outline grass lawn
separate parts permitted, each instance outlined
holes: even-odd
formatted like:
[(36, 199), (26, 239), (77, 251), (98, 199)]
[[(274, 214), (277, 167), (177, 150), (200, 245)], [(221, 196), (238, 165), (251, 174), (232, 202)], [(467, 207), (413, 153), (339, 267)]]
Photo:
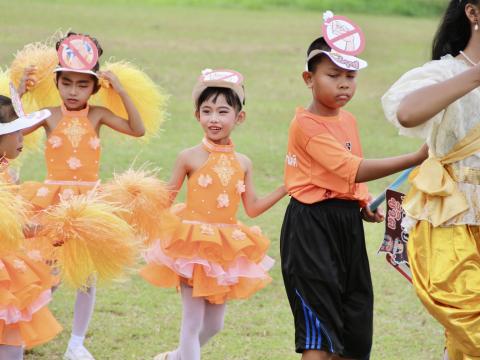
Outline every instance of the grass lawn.
[[(0, 0), (0, 10), (2, 14), (0, 64), (9, 64), (15, 51), (28, 42), (45, 39), (57, 29), (70, 29), (95, 35), (104, 47), (104, 58), (129, 59), (144, 68), (171, 96), (169, 108), (170, 117), (161, 134), (147, 145), (103, 131), (104, 149), (102, 161), (102, 178), (108, 179), (113, 171), (125, 170), (136, 158), (137, 163), (150, 162), (162, 168), (161, 175), (166, 180), (176, 155), (183, 148), (198, 143), (203, 135), (192, 115), (191, 88), (200, 71), (207, 67), (226, 67), (240, 70), (246, 77), (247, 101), (247, 121), (233, 135), (238, 151), (246, 153), (255, 165), (257, 192), (266, 193), (281, 183), (288, 126), (296, 107), (308, 104), (310, 95), (300, 79), (306, 47), (320, 33), (322, 12), (281, 9), (265, 11), (195, 7), (166, 7), (130, 2), (113, 5), (107, 1), (90, 6), (75, 3), (17, 0), (13, 2)], [(367, 44), (363, 57), (369, 61), (369, 67), (360, 74), (357, 95), (347, 108), (357, 116), (366, 158), (383, 157), (416, 150), (419, 141), (399, 137), (393, 127), (384, 120), (380, 104), (380, 96), (402, 73), (428, 60), (429, 46), (438, 20), (354, 14), (354, 18), (366, 32)], [(177, 343), (181, 308), (179, 296), (174, 291), (154, 288), (134, 274), (127, 280), (98, 290), (96, 309), (85, 344), (98, 359), (151, 359), (156, 353), (174, 348)], [(280, 226), (288, 199), (284, 199), (270, 211), (256, 219), (242, 219), (261, 226), (273, 242), (268, 253), (278, 261), (272, 271), (273, 283), (250, 300), (230, 303), (227, 312), (225, 330), (203, 349), (203, 358), (212, 360), (269, 359), (299, 359), (293, 350), (293, 324), (280, 273), (279, 240)], [(443, 331), (421, 306), (409, 284), (388, 267), (383, 257), (375, 255), (383, 233), (383, 225), (366, 225), (367, 240), (376, 297), (373, 360), (415, 360), (440, 359), (443, 347)], [(57, 339), (28, 353), (27, 360), (61, 360), (70, 331), (74, 292), (64, 287), (57, 291), (51, 308), (66, 329)], [(24, 160), (22, 179), (42, 179), (45, 173), (42, 155), (37, 154)], [(373, 182), (370, 186), (372, 194), (378, 194), (393, 178)]]

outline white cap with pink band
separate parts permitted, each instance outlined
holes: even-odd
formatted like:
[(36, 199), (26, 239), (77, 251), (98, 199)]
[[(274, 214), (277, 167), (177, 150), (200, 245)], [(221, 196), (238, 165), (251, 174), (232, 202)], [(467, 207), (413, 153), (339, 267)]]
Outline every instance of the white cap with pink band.
[(76, 35), (70, 35), (61, 42), (58, 49), (58, 57), (60, 65), (53, 72), (59, 72), (61, 71), (83, 73), (92, 75), (98, 78), (98, 74), (92, 70), (97, 63), (99, 56), (98, 49), (94, 42), (87, 36), (78, 34)]
[(340, 67), (347, 70), (357, 71), (368, 66), (367, 62), (357, 57), (364, 49), (365, 45), (365, 38), (361, 28), (349, 19), (343, 16), (336, 16), (330, 11), (326, 11), (323, 16), (324, 20), (323, 27), (323, 37), (329, 46), (331, 47), (331, 51), (319, 50), (320, 49), (311, 51), (306, 60), (306, 69), (308, 72), (308, 63), (311, 59), (320, 54), (324, 54), (330, 58), (330, 60)]
[(237, 95), (242, 106), (245, 104), (245, 91), (243, 83), (244, 80), (243, 75), (236, 71), (227, 69), (206, 69), (203, 70), (194, 87), (192, 94), (193, 99), (195, 104), (196, 103), (202, 92), (209, 87), (219, 87), (232, 89)]
[(5, 123), (0, 123), (0, 135), (9, 134), (21, 130), (32, 127), (39, 123), (50, 116), (51, 116), (51, 112), (47, 109), (45, 109), (27, 114), (25, 112), (22, 105), (19, 94), (12, 83), (10, 83), (10, 92), (12, 104), (18, 119)]

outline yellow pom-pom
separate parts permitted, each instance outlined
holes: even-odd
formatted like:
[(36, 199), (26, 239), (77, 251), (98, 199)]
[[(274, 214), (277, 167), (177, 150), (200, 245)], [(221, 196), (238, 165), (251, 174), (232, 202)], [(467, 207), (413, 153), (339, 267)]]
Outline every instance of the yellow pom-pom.
[[(140, 114), (146, 130), (144, 138), (157, 134), (160, 127), (166, 116), (166, 105), (168, 97), (161, 88), (158, 87), (148, 75), (130, 63), (126, 62), (106, 62), (101, 68), (102, 71), (111, 71), (117, 76), (122, 86), (129, 95)], [(116, 91), (108, 84), (101, 82), (102, 86), (95, 98), (95, 102), (107, 108), (117, 115), (126, 119), (128, 116), (122, 100)]]
[(130, 169), (121, 174), (115, 174), (113, 179), (102, 187), (103, 196), (107, 201), (114, 202), (121, 208), (126, 210), (118, 214), (128, 223), (132, 225), (139, 236), (147, 245), (157, 239), (160, 234), (159, 230), (162, 219), (162, 215), (168, 208), (170, 204), (169, 193), (162, 181), (157, 178), (155, 172), (143, 169), (137, 170)]
[(24, 48), (16, 53), (15, 58), (11, 65), (10, 74), (14, 85), (18, 87), (27, 67), (35, 66), (34, 84), (27, 84), (28, 91), (24, 98), (29, 102), (31, 101), (30, 96), (38, 107), (36, 110), (43, 108), (54, 106), (58, 106), (62, 103), (60, 97), (56, 89), (54, 79), (55, 79), (54, 70), (58, 63), (58, 58), (57, 53), (54, 47), (45, 43), (39, 42), (27, 44)]
[(0, 182), (0, 254), (18, 250), (23, 245), (24, 241), (23, 227), (26, 221), (26, 204), (20, 197), (15, 194), (15, 190), (16, 186)]
[(76, 288), (84, 289), (90, 286), (96, 278), (100, 284), (121, 277), (126, 268), (133, 265), (136, 255), (137, 245), (132, 227), (116, 215), (121, 210), (112, 205), (94, 198), (83, 196), (78, 196), (62, 202), (47, 211), (42, 220), (43, 224), (38, 236), (41, 241), (47, 241), (52, 251), (47, 257), (56, 260), (54, 265), (59, 268), (62, 278), (69, 284)]

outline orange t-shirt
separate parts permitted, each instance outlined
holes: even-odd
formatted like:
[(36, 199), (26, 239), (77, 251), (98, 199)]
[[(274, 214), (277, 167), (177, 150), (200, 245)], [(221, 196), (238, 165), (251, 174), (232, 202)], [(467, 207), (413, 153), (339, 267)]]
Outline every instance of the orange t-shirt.
[(360, 201), (361, 206), (365, 206), (369, 199), (367, 185), (355, 183), (356, 174), (363, 157), (355, 118), (352, 114), (341, 109), (337, 116), (325, 117), (316, 115), (302, 108), (298, 108), (289, 129), (288, 146), (285, 164), (285, 185), (289, 194), (300, 202), (309, 204), (325, 200), (330, 198), (334, 198)]

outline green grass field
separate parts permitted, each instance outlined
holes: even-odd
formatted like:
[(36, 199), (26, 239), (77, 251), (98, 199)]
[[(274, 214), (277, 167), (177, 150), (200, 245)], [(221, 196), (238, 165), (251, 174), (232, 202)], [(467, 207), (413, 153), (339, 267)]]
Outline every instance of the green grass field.
[[(5, 0), (0, 0), (0, 10), (2, 14), (0, 64), (9, 64), (15, 51), (28, 42), (45, 39), (59, 28), (89, 33), (98, 37), (105, 51), (104, 58), (128, 59), (143, 67), (171, 96), (168, 110), (170, 114), (161, 134), (147, 145), (103, 131), (104, 151), (102, 161), (102, 177), (107, 180), (114, 171), (124, 171), (136, 158), (137, 164), (146, 161), (162, 168), (161, 175), (166, 180), (176, 155), (183, 148), (198, 143), (203, 135), (192, 115), (191, 88), (200, 71), (207, 67), (226, 67), (240, 70), (246, 77), (247, 99), (247, 121), (233, 135), (238, 151), (246, 153), (255, 163), (255, 182), (258, 192), (266, 193), (281, 183), (288, 127), (296, 106), (308, 105), (309, 95), (300, 78), (306, 48), (312, 39), (320, 34), (322, 11), (307, 11), (293, 8), (262, 11), (240, 8), (176, 7), (157, 6), (151, 1), (118, 1), (114, 3), (103, 1), (73, 2), (16, 0), (14, 4)], [(360, 74), (357, 95), (348, 107), (358, 118), (366, 158), (390, 156), (416, 150), (419, 141), (399, 137), (393, 127), (385, 121), (380, 104), (381, 94), (406, 70), (428, 60), (429, 47), (438, 19), (348, 14), (361, 25), (366, 34), (367, 44), (363, 57), (369, 61), (369, 67)], [(173, 291), (153, 288), (134, 274), (127, 280), (98, 290), (96, 309), (85, 344), (98, 359), (152, 359), (157, 352), (173, 349), (177, 344), (181, 308), (179, 296)], [(203, 349), (203, 359), (216, 360), (299, 359), (293, 350), (293, 325), (281, 278), (278, 240), (282, 218), (289, 199), (284, 199), (270, 211), (256, 219), (241, 218), (250, 224), (259, 224), (272, 240), (269, 254), (278, 261), (272, 271), (273, 283), (250, 300), (230, 303), (227, 312), (225, 330)], [(365, 225), (375, 293), (375, 328), (372, 360), (424, 360), (441, 358), (443, 347), (443, 331), (419, 303), (411, 286), (391, 269), (376, 251), (383, 235), (383, 225)], [(66, 330), (55, 340), (28, 353), (28, 360), (61, 360), (70, 332), (74, 292), (63, 286), (56, 293), (51, 307)], [(45, 173), (42, 155), (37, 154), (24, 160), (22, 179), (42, 179)], [(393, 177), (373, 182), (370, 186), (371, 193), (378, 194)]]

